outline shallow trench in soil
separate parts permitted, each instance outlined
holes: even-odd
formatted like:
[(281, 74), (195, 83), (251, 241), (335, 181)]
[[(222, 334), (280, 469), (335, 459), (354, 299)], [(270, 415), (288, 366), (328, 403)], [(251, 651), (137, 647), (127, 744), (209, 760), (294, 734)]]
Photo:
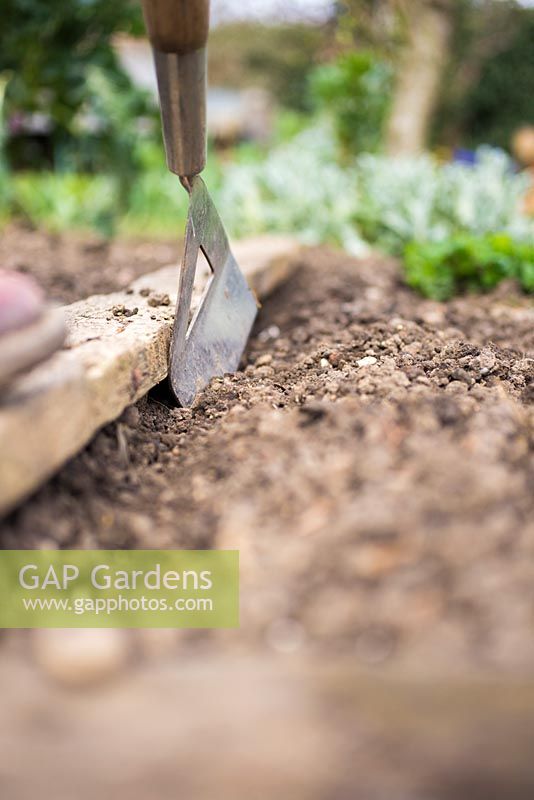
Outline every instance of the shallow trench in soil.
[[(263, 307), (239, 374), (214, 380), (191, 411), (174, 408), (163, 385), (98, 434), (89, 446), (28, 502), (0, 524), (0, 546), (7, 548), (146, 548), (215, 547), (241, 550), (242, 609), (240, 631), (181, 635), (182, 646), (234, 651), (297, 650), (303, 654), (347, 654), (366, 665), (410, 663), (504, 671), (528, 670), (534, 666), (534, 438), (533, 434), (534, 314), (533, 303), (508, 284), (489, 296), (460, 298), (445, 305), (424, 300), (403, 286), (397, 263), (377, 256), (360, 261), (330, 249), (305, 252), (297, 272)], [(173, 260), (174, 252), (168, 244), (107, 245), (11, 230), (0, 247), (3, 264), (36, 273), (51, 296), (64, 301), (127, 284), (135, 276)]]

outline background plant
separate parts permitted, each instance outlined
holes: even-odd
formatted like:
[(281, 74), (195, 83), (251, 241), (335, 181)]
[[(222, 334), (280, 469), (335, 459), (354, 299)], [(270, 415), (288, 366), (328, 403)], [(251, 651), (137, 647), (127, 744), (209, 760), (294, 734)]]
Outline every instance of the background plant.
[(518, 241), (505, 234), (489, 234), (477, 237), (461, 234), (436, 242), (413, 242), (407, 245), (404, 254), (405, 273), (408, 284), (430, 298), (443, 301), (465, 291), (491, 290), (505, 279), (515, 279), (526, 292), (534, 292), (534, 243), (527, 241)]
[(334, 61), (316, 68), (310, 77), (311, 93), (319, 112), (326, 112), (333, 121), (335, 131), (343, 148), (346, 153), (353, 153), (378, 150), (383, 140), (383, 131), (391, 101), (392, 81), (392, 70), (386, 62), (379, 59), (369, 51), (353, 51), (344, 53)]
[[(394, 111), (401, 109), (398, 78), (425, 69), (424, 63), (409, 58), (409, 43), (423, 40), (429, 57), (427, 30), (440, 33), (440, 58), (448, 54), (445, 90), (439, 94), (449, 123), (440, 125), (440, 141), (472, 143), (489, 131), (489, 139), (504, 141), (519, 115), (531, 120), (528, 87), (534, 73), (531, 51), (526, 46), (534, 12), (521, 10), (515, 1), (476, 0), (340, 0), (331, 23), (323, 28), (287, 24), (267, 26), (238, 23), (214, 30), (211, 41), (211, 81), (232, 87), (263, 85), (275, 95), (275, 131), (269, 143), (236, 142), (230, 149), (210, 154), (207, 178), (231, 233), (238, 236), (265, 231), (295, 232), (307, 243), (335, 243), (356, 254), (373, 246), (407, 259), (407, 276), (414, 287), (435, 297), (478, 286), (485, 289), (504, 276), (516, 277), (527, 291), (531, 289), (529, 260), (534, 224), (520, 211), (529, 178), (516, 174), (509, 157), (493, 148), (478, 149), (473, 166), (441, 162), (427, 154), (392, 159), (383, 154)], [(132, 85), (119, 66), (112, 39), (118, 32), (142, 32), (139, 3), (133, 0), (56, 0), (5, 0), (0, 42), (0, 89), (5, 89), (4, 118), (8, 124), (0, 130), (0, 219), (21, 218), (55, 231), (90, 227), (101, 235), (134, 234), (175, 237), (183, 230), (188, 199), (165, 166), (154, 100)], [(49, 153), (35, 148), (32, 136), (17, 136), (32, 113), (47, 118)], [(407, 150), (422, 147), (427, 128), (424, 120)], [(501, 37), (488, 37), (497, 18)], [(419, 100), (410, 110), (418, 114)]]
[[(120, 113), (115, 104), (128, 93), (134, 95), (129, 122), (141, 111), (142, 99), (122, 71), (112, 46), (112, 38), (118, 32), (139, 30), (141, 23), (140, 4), (131, 0), (56, 0), (52, 3), (41, 0), (2, 0), (2, 27), (0, 37), (0, 73), (10, 73), (10, 79), (6, 90), (5, 113), (12, 133), (21, 125), (23, 115), (39, 113), (49, 121), (53, 163), (61, 169), (66, 158), (74, 168), (85, 169), (89, 160), (87, 151), (88, 137), (80, 134), (80, 115), (85, 115), (95, 125), (94, 112), (103, 111), (100, 93), (105, 82), (115, 89), (113, 115), (109, 115), (103, 128), (93, 137), (94, 149), (100, 143), (100, 152), (92, 167), (98, 168), (106, 156), (108, 165), (113, 164), (118, 148), (107, 149), (117, 138)], [(28, 142), (12, 135), (7, 143), (7, 157), (14, 165), (19, 161), (30, 167), (40, 167), (43, 154), (38, 149), (27, 147)], [(118, 112), (113, 136), (109, 135), (109, 121)], [(94, 87), (94, 76), (98, 74), (100, 86)], [(80, 162), (75, 163), (74, 150)]]
[(455, 28), (449, 60), (440, 89), (440, 97), (432, 134), (432, 141), (438, 143), (479, 145), (486, 142), (509, 150), (513, 132), (525, 124), (534, 123), (534, 108), (530, 99), (534, 92), (534, 58), (532, 44), (534, 33), (534, 10), (509, 0), (486, 0), (476, 4), (469, 0), (458, 0), (455, 15)]
[(325, 241), (340, 244), (354, 252), (361, 252), (366, 248), (354, 223), (354, 213), (357, 202), (357, 185), (353, 166), (340, 167), (337, 158), (337, 142), (329, 126), (323, 125), (305, 130), (290, 141), (265, 154), (263, 162), (232, 164), (225, 172), (217, 204), (223, 209), (225, 222), (234, 235), (239, 236), (261, 232), (297, 232), (305, 242), (314, 244)]
[(511, 160), (504, 152), (488, 148), (479, 149), (475, 165), (443, 164), (428, 155), (412, 158), (394, 159), (381, 155), (363, 154), (341, 165), (337, 157), (336, 141), (331, 129), (326, 125), (305, 131), (270, 153), (263, 164), (247, 162), (229, 167), (223, 180), (218, 200), (233, 234), (239, 236), (260, 232), (293, 231), (308, 243), (330, 242), (359, 255), (372, 245), (395, 255), (406, 257), (408, 280), (413, 287), (436, 299), (446, 299), (458, 291), (477, 289), (487, 290), (506, 277), (517, 278), (526, 291), (534, 291), (532, 258), (534, 239), (534, 220), (522, 214), (522, 205), (529, 178), (515, 172)]
[(474, 165), (456, 164), (441, 164), (435, 159), (427, 155), (411, 158), (397, 159), (362, 156), (357, 163), (357, 177), (361, 200), (355, 210), (355, 218), (365, 238), (394, 254), (401, 254), (406, 244), (411, 241), (439, 241), (460, 232), (481, 235), (501, 230), (521, 239), (532, 235), (534, 223), (520, 212), (529, 180), (528, 176), (516, 173), (510, 159), (504, 152), (489, 148), (481, 148), (477, 153), (477, 160)]

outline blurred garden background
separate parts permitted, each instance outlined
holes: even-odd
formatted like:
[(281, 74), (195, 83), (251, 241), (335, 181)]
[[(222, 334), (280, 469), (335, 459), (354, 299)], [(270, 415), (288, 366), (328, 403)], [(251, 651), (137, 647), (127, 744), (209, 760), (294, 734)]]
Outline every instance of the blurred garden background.
[[(210, 155), (206, 177), (231, 236), (280, 231), (297, 233), (307, 243), (331, 243), (358, 255), (373, 247), (402, 258), (408, 283), (428, 296), (443, 300), (464, 289), (490, 289), (504, 278), (515, 278), (526, 292), (534, 290), (534, 6), (513, 0), (259, 0), (245, 4), (232, 0), (212, 0), (209, 109)], [(88, 230), (101, 237), (180, 238), (187, 209), (187, 196), (165, 166), (150, 48), (145, 38), (140, 3), (130, 0), (4, 0), (0, 47), (0, 226), (33, 226), (57, 233)]]

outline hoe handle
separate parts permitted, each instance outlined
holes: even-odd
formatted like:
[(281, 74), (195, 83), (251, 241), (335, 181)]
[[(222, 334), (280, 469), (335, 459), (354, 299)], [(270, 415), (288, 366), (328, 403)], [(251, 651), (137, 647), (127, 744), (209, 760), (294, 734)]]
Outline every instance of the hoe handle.
[(209, 0), (142, 0), (144, 15), (149, 38), (154, 48), (164, 53), (186, 54), (204, 48), (207, 44), (209, 28)]
[(169, 169), (183, 178), (192, 178), (204, 169), (206, 158), (206, 97), (207, 53), (206, 48), (209, 30), (209, 0), (142, 0), (145, 22), (153, 50), (157, 76), (167, 162)]

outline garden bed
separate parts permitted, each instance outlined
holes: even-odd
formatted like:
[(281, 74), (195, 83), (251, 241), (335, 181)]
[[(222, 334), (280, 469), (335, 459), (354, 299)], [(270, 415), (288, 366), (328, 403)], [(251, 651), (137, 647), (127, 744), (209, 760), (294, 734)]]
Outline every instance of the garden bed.
[[(192, 411), (173, 408), (164, 387), (125, 412), (120, 421), (109, 426), (50, 483), (0, 525), (2, 547), (238, 548), (242, 555), (242, 626), (233, 633), (176, 634), (177, 648), (233, 651), (298, 651), (302, 654), (346, 654), (367, 665), (423, 664), (426, 669), (530, 670), (534, 664), (534, 541), (533, 395), (534, 313), (531, 302), (508, 284), (491, 295), (464, 297), (444, 305), (423, 300), (402, 285), (397, 264), (378, 256), (358, 261), (338, 252), (319, 248), (306, 254), (298, 272), (263, 308), (240, 373), (213, 382)], [(36, 274), (54, 297), (63, 301), (127, 284), (134, 276), (173, 259), (168, 244), (103, 245), (80, 238), (52, 238), (16, 229), (3, 238), (2, 259)]]

